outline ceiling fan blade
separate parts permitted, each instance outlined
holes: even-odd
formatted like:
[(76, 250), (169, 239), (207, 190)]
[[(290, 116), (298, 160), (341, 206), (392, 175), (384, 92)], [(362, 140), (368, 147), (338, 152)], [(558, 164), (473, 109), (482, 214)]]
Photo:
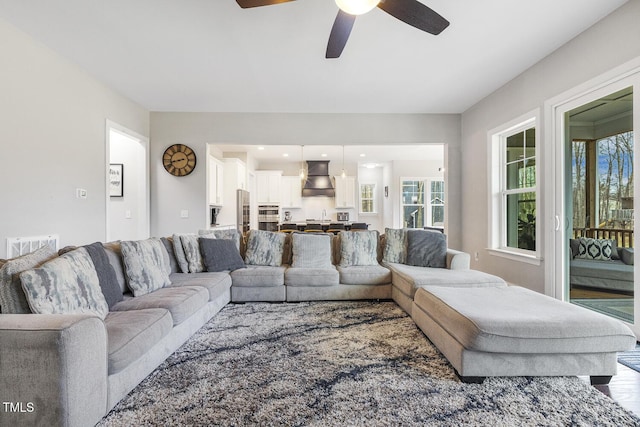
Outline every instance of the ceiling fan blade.
[(287, 2), (295, 0), (236, 0), (240, 7), (245, 8), (251, 8), (255, 7), (273, 5)]
[(431, 34), (438, 35), (451, 24), (446, 19), (428, 7), (416, 0), (381, 0), (377, 7), (383, 10), (398, 19), (414, 27)]
[(338, 58), (341, 54), (345, 46), (348, 39), (356, 18), (356, 16), (348, 14), (340, 10), (337, 15), (332, 28), (327, 46), (326, 55), (326, 59)]

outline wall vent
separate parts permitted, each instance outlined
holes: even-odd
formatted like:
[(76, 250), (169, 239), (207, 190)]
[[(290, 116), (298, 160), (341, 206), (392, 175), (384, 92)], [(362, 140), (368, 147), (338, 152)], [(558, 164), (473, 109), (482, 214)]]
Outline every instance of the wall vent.
[(7, 238), (7, 258), (14, 258), (34, 251), (48, 244), (53, 249), (57, 251), (59, 247), (59, 235), (55, 234), (50, 235), (25, 237)]

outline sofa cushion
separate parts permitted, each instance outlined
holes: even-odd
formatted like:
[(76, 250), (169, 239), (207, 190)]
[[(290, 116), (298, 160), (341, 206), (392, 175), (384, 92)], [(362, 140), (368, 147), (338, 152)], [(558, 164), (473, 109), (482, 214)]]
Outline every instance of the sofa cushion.
[(340, 276), (339, 283), (347, 285), (378, 285), (391, 283), (392, 279), (391, 271), (383, 266), (378, 265), (376, 266), (365, 266), (337, 267)]
[(579, 240), (578, 254), (576, 258), (582, 259), (601, 260), (611, 260), (612, 252), (612, 241), (607, 239), (597, 239), (580, 237)]
[(204, 306), (209, 301), (209, 294), (206, 288), (196, 286), (183, 286), (179, 287), (170, 287), (157, 290), (151, 293), (140, 296), (127, 298), (113, 307), (111, 311), (122, 311), (137, 310), (151, 308), (163, 308), (169, 311), (173, 320), (173, 325), (178, 325), (188, 318)]
[(111, 242), (103, 243), (107, 256), (111, 265), (114, 270), (116, 277), (117, 282), (120, 289), (123, 294), (128, 292), (126, 281), (126, 276), (124, 270), (124, 266), (122, 258), (121, 243), (120, 241)]
[(245, 268), (245, 264), (233, 240), (205, 238), (200, 238), (199, 242), (203, 260), (206, 271), (210, 272), (233, 271), (241, 268)]
[(399, 263), (405, 263), (407, 255), (407, 229), (397, 229), (385, 228), (385, 241), (383, 259), (384, 262)]
[(292, 267), (297, 268), (330, 268), (332, 265), (332, 255), (331, 238), (328, 234), (318, 233), (292, 233), (291, 239), (292, 243)]
[(159, 239), (155, 238), (151, 238), (143, 241), (122, 241), (121, 247), (128, 286), (135, 296), (139, 296), (144, 295), (170, 284), (169, 276), (170, 272), (170, 267), (169, 260), (163, 245)]
[(447, 249), (446, 236), (438, 231), (411, 229), (407, 231), (407, 257), (406, 264), (414, 266), (438, 268), (446, 268), (446, 253)]
[(430, 268), (388, 263), (390, 264), (384, 264), (392, 271), (393, 285), (412, 299), (417, 289), (430, 285), (452, 287), (463, 287), (467, 288), (476, 287), (504, 287), (508, 285), (502, 278), (482, 272), (474, 270), (453, 270), (437, 268)]
[(100, 242), (98, 242), (84, 246), (92, 260), (98, 277), (99, 285), (109, 307), (111, 307), (118, 302), (123, 300), (123, 294), (117, 282), (117, 278), (114, 270), (109, 261), (105, 248)]
[(144, 309), (126, 311), (110, 312), (105, 319), (108, 341), (108, 374), (110, 375), (121, 371), (147, 352), (172, 330), (173, 324), (171, 315), (166, 309)]
[(594, 312), (518, 286), (490, 288), (459, 289), (429, 286), (416, 292), (415, 303), (465, 348), (470, 350), (495, 353), (577, 353), (614, 352), (628, 347), (634, 335), (622, 322)]
[(38, 266), (47, 261), (57, 256), (57, 252), (48, 245), (46, 245), (28, 254), (13, 259), (5, 260), (3, 264), (0, 268), (0, 312), (6, 314), (22, 314), (31, 312), (21, 284), (19, 274), (24, 271)]
[(378, 265), (377, 255), (378, 257), (378, 239), (379, 235), (377, 231), (373, 230), (371, 231), (352, 231), (340, 232), (341, 252), (339, 265), (343, 267), (370, 265)]
[(233, 271), (230, 275), (232, 279), (232, 283), (234, 287), (269, 287), (284, 286), (284, 275), (287, 268), (286, 266), (275, 267), (263, 266), (258, 266), (248, 265), (247, 268)]
[(337, 270), (333, 265), (329, 268), (288, 268), (285, 272), (285, 285), (299, 287), (334, 286), (339, 284), (339, 274)]
[(199, 286), (207, 289), (209, 293), (209, 301), (213, 301), (230, 288), (232, 283), (230, 275), (226, 272), (204, 272), (196, 274), (182, 273), (175, 273), (170, 275), (170, 279), (172, 283), (167, 287)]
[(286, 233), (273, 232), (258, 230), (251, 230), (248, 236), (246, 253), (244, 262), (248, 265), (277, 266), (282, 266), (284, 244), (286, 237)]
[(36, 314), (92, 314), (104, 319), (110, 309), (100, 288), (99, 281), (95, 268), (87, 249), (79, 248), (44, 263), (41, 267), (25, 271), (20, 274), (22, 287), (32, 312)]

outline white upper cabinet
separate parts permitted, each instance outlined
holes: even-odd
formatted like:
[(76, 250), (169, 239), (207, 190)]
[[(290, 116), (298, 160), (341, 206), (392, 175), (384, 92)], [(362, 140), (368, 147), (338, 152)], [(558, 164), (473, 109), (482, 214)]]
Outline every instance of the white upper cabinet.
[(302, 198), (301, 194), (302, 190), (302, 183), (299, 176), (282, 176), (281, 181), (281, 207), (286, 208), (302, 208)]
[(281, 187), (282, 171), (255, 171), (256, 183), (256, 198), (258, 205), (273, 204), (280, 204), (281, 200)]
[(335, 202), (336, 208), (356, 208), (356, 198), (355, 177), (351, 176), (348, 176), (344, 178), (340, 176), (335, 176)]

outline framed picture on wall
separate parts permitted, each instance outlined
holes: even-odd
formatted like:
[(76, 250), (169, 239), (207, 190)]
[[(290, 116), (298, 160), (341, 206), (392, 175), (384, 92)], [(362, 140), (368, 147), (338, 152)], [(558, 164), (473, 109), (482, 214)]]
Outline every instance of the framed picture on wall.
[(109, 171), (110, 193), (110, 197), (123, 197), (123, 164), (110, 164)]

